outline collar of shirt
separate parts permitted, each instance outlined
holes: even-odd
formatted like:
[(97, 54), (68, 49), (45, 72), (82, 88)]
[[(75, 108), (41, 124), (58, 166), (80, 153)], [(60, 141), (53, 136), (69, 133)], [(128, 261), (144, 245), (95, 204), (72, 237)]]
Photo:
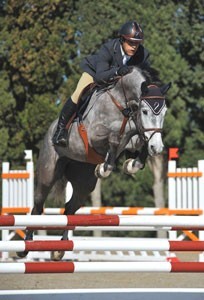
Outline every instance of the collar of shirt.
[(123, 65), (126, 65), (127, 62), (131, 57), (125, 54), (125, 52), (124, 52), (122, 47), (120, 44), (120, 47), (122, 55), (123, 61)]

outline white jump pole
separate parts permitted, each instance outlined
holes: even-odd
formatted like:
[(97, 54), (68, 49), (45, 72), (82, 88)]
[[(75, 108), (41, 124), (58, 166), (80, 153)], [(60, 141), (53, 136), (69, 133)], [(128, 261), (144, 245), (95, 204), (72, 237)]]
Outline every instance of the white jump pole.
[(74, 240), (76, 241), (69, 240), (59, 241), (55, 240), (37, 241), (6, 241), (0, 242), (0, 251), (74, 251), (100, 251), (104, 250), (115, 251), (121, 250), (122, 251), (179, 251), (204, 251), (204, 241), (170, 241), (163, 239), (147, 241), (143, 240), (141, 241), (133, 239), (134, 240), (123, 240), (125, 239), (117, 240), (98, 240), (96, 241), (83, 239), (85, 240)]
[(145, 272), (162, 272), (166, 273), (177, 272), (187, 273), (194, 272), (204, 273), (204, 263), (200, 262), (136, 262), (26, 262), (24, 263), (0, 263), (0, 273), (19, 273), (23, 274), (34, 273), (72, 273), (95, 272)]
[[(171, 209), (165, 208), (145, 207), (82, 207), (76, 211), (75, 215), (79, 215), (84, 214), (84, 215), (91, 214), (97, 214), (116, 215), (114, 214), (121, 215), (178, 215), (199, 215), (204, 214), (204, 210), (200, 209)], [(63, 208), (44, 208), (43, 213), (47, 215), (54, 215), (61, 214), (65, 213)]]
[(11, 226), (1, 227), (0, 225), (0, 230), (18, 230), (16, 229), (25, 230), (64, 230), (85, 231), (92, 231), (96, 230), (107, 231), (155, 231), (159, 230), (168, 231), (189, 230), (204, 230), (204, 227), (194, 227), (192, 226), (188, 227), (176, 226), (178, 227), (168, 226), (122, 226), (122, 228), (119, 226), (26, 226)]
[(77, 215), (56, 215), (52, 216), (42, 215), (39, 216), (33, 215), (32, 216), (28, 215), (23, 216), (21, 215), (15, 215), (13, 216), (0, 216), (0, 226), (31, 226), (35, 227), (42, 226), (93, 226), (155, 226), (163, 227), (168, 226), (175, 226), (186, 228), (192, 227), (203, 228), (204, 226), (204, 216), (157, 216), (122, 216), (114, 215), (110, 216), (104, 215), (85, 215), (81, 216)]

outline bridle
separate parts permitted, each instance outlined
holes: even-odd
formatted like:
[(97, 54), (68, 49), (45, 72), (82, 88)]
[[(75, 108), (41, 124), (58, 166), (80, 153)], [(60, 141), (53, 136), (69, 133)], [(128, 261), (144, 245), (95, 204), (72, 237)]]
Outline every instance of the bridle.
[[(141, 96), (139, 100), (138, 111), (137, 110), (135, 125), (138, 130), (138, 133), (140, 137), (144, 142), (148, 143), (151, 138), (152, 138), (155, 133), (162, 133), (163, 129), (161, 128), (144, 128), (142, 124), (141, 111), (142, 101), (154, 99), (158, 99), (165, 100), (165, 98), (161, 96), (153, 96), (143, 97)], [(148, 131), (152, 131), (152, 133), (148, 139), (145, 135), (145, 132), (150, 132)]]
[[(123, 82), (123, 77), (120, 77), (122, 87), (125, 100), (126, 107), (122, 106), (115, 98), (108, 89), (107, 91), (106, 91), (115, 105), (120, 111), (123, 115), (124, 116), (122, 124), (120, 130), (120, 135), (123, 135), (128, 120), (132, 119), (135, 124), (135, 126), (137, 130), (136, 134), (138, 134), (140, 138), (144, 143), (148, 143), (155, 133), (162, 133), (162, 128), (145, 128), (142, 124), (141, 111), (142, 101), (145, 101), (153, 99), (158, 99), (165, 101), (165, 100), (164, 96), (158, 95), (160, 96), (142, 96), (138, 99), (139, 101), (138, 109), (136, 111), (131, 104), (131, 101), (128, 101), (125, 90)], [(146, 137), (145, 132), (150, 132), (148, 131), (152, 131), (152, 133), (149, 138)], [(153, 86), (151, 84), (148, 88)]]

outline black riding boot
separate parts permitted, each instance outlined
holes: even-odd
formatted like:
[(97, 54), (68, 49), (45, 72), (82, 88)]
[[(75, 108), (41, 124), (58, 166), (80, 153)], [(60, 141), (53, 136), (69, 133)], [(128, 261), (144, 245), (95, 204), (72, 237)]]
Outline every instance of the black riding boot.
[(67, 131), (66, 126), (69, 121), (76, 111), (77, 106), (72, 100), (70, 96), (66, 102), (63, 107), (61, 113), (60, 113), (56, 131), (52, 139), (53, 144), (59, 146), (63, 146), (64, 148), (67, 144)]

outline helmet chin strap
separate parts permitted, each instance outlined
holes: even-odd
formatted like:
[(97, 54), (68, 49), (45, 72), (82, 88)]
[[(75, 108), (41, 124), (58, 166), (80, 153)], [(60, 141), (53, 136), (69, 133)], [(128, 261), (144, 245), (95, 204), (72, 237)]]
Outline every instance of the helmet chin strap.
[(125, 42), (125, 38), (121, 36), (119, 40), (121, 44), (121, 45)]

